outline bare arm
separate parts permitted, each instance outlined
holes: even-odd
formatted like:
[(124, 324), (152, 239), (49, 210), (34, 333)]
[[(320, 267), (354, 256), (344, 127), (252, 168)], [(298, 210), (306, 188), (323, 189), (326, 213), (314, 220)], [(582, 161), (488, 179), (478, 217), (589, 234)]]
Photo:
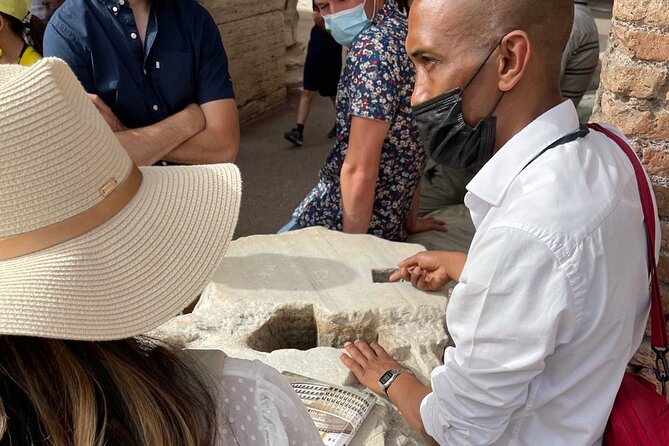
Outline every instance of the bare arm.
[(366, 233), (369, 228), (373, 207), (382, 147), (390, 126), (388, 122), (352, 116), (348, 148), (340, 176), (343, 210), (343, 231), (347, 233)]
[[(374, 342), (370, 344), (357, 339), (354, 344), (349, 342), (344, 345), (346, 352), (341, 354), (340, 358), (346, 367), (350, 369), (362, 385), (382, 396), (383, 392), (377, 382), (383, 374), (390, 370), (404, 367), (387, 354), (384, 348)], [(432, 445), (438, 444), (425, 431), (420, 412), (420, 405), (425, 396), (432, 392), (431, 388), (422, 384), (416, 377), (409, 374), (399, 375), (388, 389), (388, 396), (390, 400), (399, 410), (409, 426), (424, 437)]]
[(398, 409), (407, 423), (414, 431), (418, 432), (427, 440), (430, 445), (437, 445), (433, 438), (426, 433), (420, 413), (420, 406), (423, 399), (432, 392), (431, 388), (422, 384), (416, 377), (409, 374), (401, 374), (395, 381), (388, 390), (388, 396), (390, 400)]
[(199, 106), (195, 104), (191, 104), (181, 111), (153, 125), (135, 129), (127, 129), (115, 132), (116, 136), (131, 158), (138, 166), (155, 164), (178, 146), (204, 129), (205, 125), (204, 115)]
[(237, 105), (235, 99), (225, 99), (208, 102), (200, 106), (205, 118), (206, 124), (203, 130), (181, 143), (162, 158), (168, 161), (187, 164), (231, 163), (235, 161), (239, 150), (240, 132)]

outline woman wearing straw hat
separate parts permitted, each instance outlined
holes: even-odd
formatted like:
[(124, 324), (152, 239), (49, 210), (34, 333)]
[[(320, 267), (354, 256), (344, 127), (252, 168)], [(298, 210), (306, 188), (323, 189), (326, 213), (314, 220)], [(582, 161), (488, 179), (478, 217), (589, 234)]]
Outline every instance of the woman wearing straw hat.
[[(259, 363), (228, 358), (208, 358), (209, 372), (194, 368), (192, 357), (138, 337), (170, 319), (199, 294), (223, 256), (235, 228), (241, 195), (239, 172), (232, 164), (137, 169), (89, 100), (69, 68), (60, 60), (47, 58), (28, 68), (15, 65), (0, 65), (0, 444), (41, 444), (55, 446), (125, 445), (242, 445), (315, 445), (320, 441), (313, 423), (291, 388), (274, 370)], [(26, 138), (26, 129), (37, 129)]]
[(41, 42), (44, 31), (44, 24), (36, 17), (28, 15), (30, 5), (28, 0), (0, 0), (0, 64), (12, 64), (16, 63), (25, 66), (29, 66), (41, 59)]

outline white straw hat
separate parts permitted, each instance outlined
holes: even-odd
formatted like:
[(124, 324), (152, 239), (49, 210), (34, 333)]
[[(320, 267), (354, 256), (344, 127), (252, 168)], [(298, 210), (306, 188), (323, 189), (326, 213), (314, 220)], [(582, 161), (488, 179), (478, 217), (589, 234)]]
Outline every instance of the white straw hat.
[(0, 334), (22, 335), (81, 340), (108, 340), (125, 338), (147, 332), (173, 317), (198, 295), (209, 280), (230, 242), (237, 220), (241, 196), (241, 182), (238, 169), (232, 164), (201, 166), (136, 168), (64, 62), (54, 58), (45, 58), (30, 68), (0, 64)]

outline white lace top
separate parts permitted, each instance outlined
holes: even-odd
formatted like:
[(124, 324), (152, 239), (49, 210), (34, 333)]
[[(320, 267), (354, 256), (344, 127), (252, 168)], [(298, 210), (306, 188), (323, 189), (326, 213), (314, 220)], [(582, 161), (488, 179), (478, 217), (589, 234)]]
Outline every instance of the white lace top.
[(223, 352), (212, 350), (191, 351), (202, 364), (220, 383), (220, 393), (218, 399), (218, 409), (219, 427), (218, 446), (318, 446), (324, 444), (306, 409), (290, 385), (279, 372), (259, 361), (250, 361), (226, 357)]

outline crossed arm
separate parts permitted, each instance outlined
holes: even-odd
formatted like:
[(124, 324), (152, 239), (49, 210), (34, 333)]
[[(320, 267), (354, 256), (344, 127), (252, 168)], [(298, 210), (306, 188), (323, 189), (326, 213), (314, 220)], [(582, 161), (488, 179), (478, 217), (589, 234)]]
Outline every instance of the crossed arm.
[(141, 128), (131, 129), (126, 128), (103, 101), (96, 95), (89, 96), (132, 159), (138, 166), (155, 164), (159, 159), (184, 164), (201, 164), (234, 162), (239, 149), (239, 120), (235, 99), (216, 100), (201, 105), (191, 104), (181, 111), (155, 124)]

